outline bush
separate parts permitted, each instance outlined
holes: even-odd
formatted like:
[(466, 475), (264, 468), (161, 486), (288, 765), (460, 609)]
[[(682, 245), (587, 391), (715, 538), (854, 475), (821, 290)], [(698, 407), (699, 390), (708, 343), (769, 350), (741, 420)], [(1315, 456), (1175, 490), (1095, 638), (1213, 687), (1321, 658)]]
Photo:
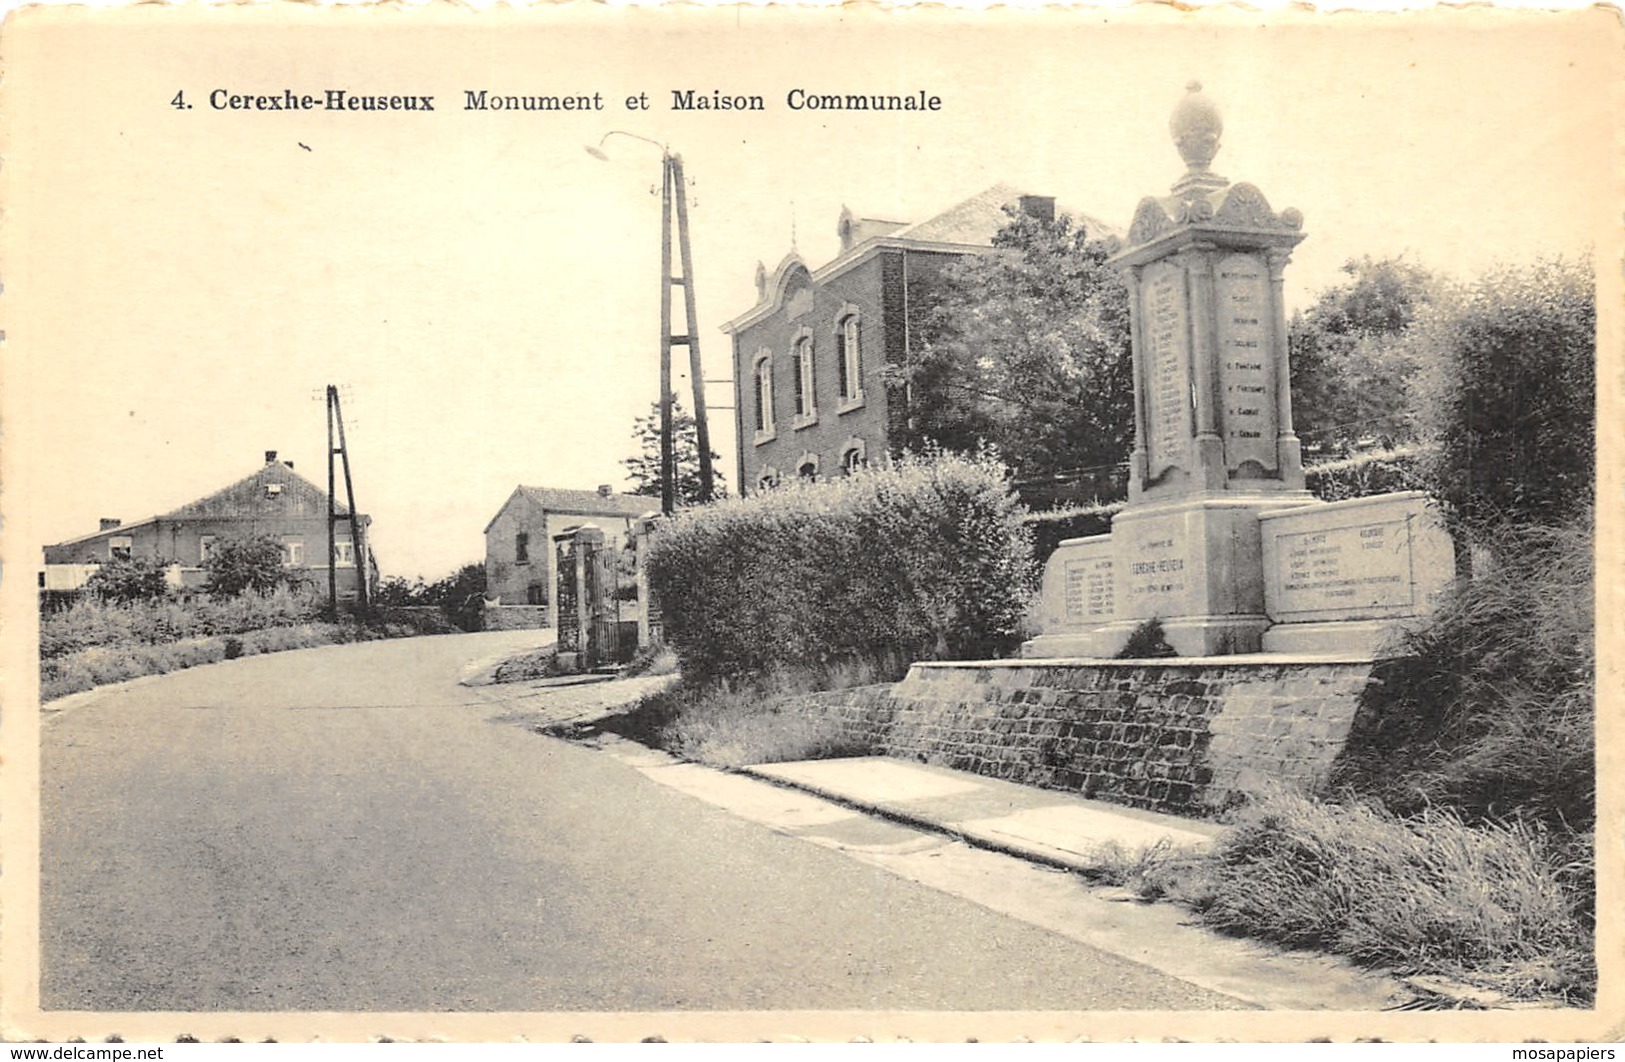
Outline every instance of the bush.
[(168, 563), (140, 558), (114, 559), (102, 564), (91, 574), (84, 587), (87, 594), (101, 601), (119, 604), (156, 600), (166, 597), (169, 591), (166, 575)]
[(1029, 513), (1023, 518), (1033, 537), (1035, 562), (1040, 566), (1047, 562), (1062, 541), (1110, 533), (1112, 517), (1124, 507), (1124, 502), (1098, 503)]
[(243, 537), (226, 537), (215, 542), (203, 564), (205, 572), (205, 587), (211, 596), (230, 599), (249, 592), (265, 594), (300, 581), (303, 577), (285, 566), (283, 545), (279, 539), (269, 534)]
[(1306, 487), (1320, 500), (1332, 502), (1393, 492), (1427, 489), (1421, 468), (1424, 450), (1418, 446), (1403, 449), (1336, 459), (1305, 467)]
[(1142, 659), (1169, 658), (1177, 656), (1177, 652), (1166, 640), (1164, 627), (1159, 617), (1151, 617), (1136, 626), (1130, 633), (1123, 648), (1117, 655), (1118, 659)]
[(1402, 814), (1438, 804), (1458, 810), (1471, 821), (1520, 815), (1557, 828), (1585, 832), (1595, 822), (1593, 557), (1589, 516), (1582, 516), (1567, 528), (1503, 527), (1478, 539), (1486, 564), (1452, 587), (1428, 622), (1407, 637), (1407, 656), (1385, 663), (1360, 709), (1347, 746), (1334, 771), (1333, 783), (1376, 798)]
[(665, 639), (678, 655), (686, 679), (701, 683), (726, 676), (759, 675), (781, 667), (814, 668), (850, 659), (984, 658), (1013, 649), (1035, 580), (1030, 537), (1001, 465), (988, 457), (905, 458), (893, 469), (868, 471), (820, 485), (791, 485), (772, 492), (681, 512), (652, 540), (648, 560), (652, 594), (661, 603)]
[(1596, 319), (1591, 265), (1561, 258), (1491, 273), (1466, 290), (1435, 303), (1410, 329), (1406, 340), (1418, 364), (1434, 366), (1422, 379), (1422, 428), (1438, 444), (1425, 463), (1431, 491), (1451, 504), (1459, 521), (1476, 532), (1509, 521), (1555, 526), (1567, 522), (1591, 501), (1595, 479), (1594, 428)]
[(1294, 947), (1321, 948), (1410, 972), (1445, 973), (1521, 996), (1560, 996), (1580, 1002), (1593, 993), (1596, 973), (1587, 926), (1573, 890), (1565, 886), (1566, 854), (1539, 828), (1521, 824), (1467, 825), (1448, 811), (1433, 809), (1404, 820), (1370, 803), (1331, 805), (1288, 794), (1274, 794), (1247, 809), (1206, 858), (1179, 868), (1185, 879), (1165, 888), (1198, 910), (1209, 924)]

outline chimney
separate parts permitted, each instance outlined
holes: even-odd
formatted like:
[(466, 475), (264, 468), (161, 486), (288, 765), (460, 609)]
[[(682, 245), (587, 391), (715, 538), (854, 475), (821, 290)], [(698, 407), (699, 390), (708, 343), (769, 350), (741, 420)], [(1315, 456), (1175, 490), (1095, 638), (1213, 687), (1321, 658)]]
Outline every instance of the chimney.
[(611, 497), (613, 493), (612, 485), (608, 484), (603, 484), (598, 486), (597, 491), (600, 497), (607, 498)]
[(1022, 214), (1049, 223), (1053, 223), (1055, 219), (1055, 198), (1051, 196), (1022, 195), (1019, 199), (1019, 207)]
[(291, 460), (284, 460), (283, 463), (288, 469), (293, 470), (294, 468), (294, 462)]
[(105, 518), (100, 518), (100, 526), (99, 530), (104, 531), (110, 530), (121, 526), (121, 520), (117, 518)]
[(277, 460), (277, 450), (267, 450), (264, 452), (266, 464), (274, 464)]

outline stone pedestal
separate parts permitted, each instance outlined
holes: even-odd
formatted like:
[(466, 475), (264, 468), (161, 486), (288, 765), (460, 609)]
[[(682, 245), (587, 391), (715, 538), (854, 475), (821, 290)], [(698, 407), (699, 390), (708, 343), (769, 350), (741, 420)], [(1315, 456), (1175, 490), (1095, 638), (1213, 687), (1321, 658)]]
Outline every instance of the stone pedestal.
[(1111, 534), (1062, 541), (1045, 566), (1036, 619), (1042, 633), (1023, 644), (1023, 656), (1055, 658), (1104, 656), (1093, 632), (1116, 617), (1113, 545)]
[(1265, 514), (1260, 523), (1266, 601), (1272, 625), (1261, 642), (1264, 651), (1321, 654), (1359, 649), (1373, 656), (1399, 647), (1408, 622), (1430, 611), (1435, 597), (1455, 576), (1454, 548), (1437, 510), (1422, 492), (1398, 492)]
[(1112, 522), (1115, 619), (1092, 634), (1092, 656), (1110, 657), (1118, 654), (1135, 628), (1153, 617), (1161, 621), (1165, 640), (1184, 658), (1260, 652), (1263, 634), (1270, 624), (1265, 605), (1265, 583), (1258, 514), (1275, 508), (1300, 506), (1310, 499), (1306, 491), (1257, 496), (1209, 494), (1129, 507)]

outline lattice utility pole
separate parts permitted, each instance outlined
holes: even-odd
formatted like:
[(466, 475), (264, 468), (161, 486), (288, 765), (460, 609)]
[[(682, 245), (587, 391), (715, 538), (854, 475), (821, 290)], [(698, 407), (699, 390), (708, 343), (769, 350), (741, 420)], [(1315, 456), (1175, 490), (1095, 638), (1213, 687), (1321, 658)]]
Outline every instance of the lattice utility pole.
[[(329, 607), (335, 618), (338, 612), (337, 585), (337, 551), (336, 528), (340, 516), (336, 512), (336, 457), (342, 463), (348, 510), (346, 517), (350, 525), (353, 560), (357, 573), (358, 599), (361, 610), (365, 612), (370, 606), (367, 554), (363, 528), (358, 518), (338, 388), (334, 384), (326, 387), (327, 400), (328, 502), (328, 561)], [(335, 428), (338, 442), (335, 447)]]
[[(661, 485), (662, 511), (669, 515), (674, 511), (676, 478), (671, 373), (671, 350), (675, 344), (687, 347), (693, 392), (700, 481), (701, 501), (710, 501), (714, 494), (714, 479), (699, 344), (688, 221), (686, 186), (681, 157), (657, 141), (621, 129), (604, 134), (598, 145), (585, 148), (595, 159), (608, 160), (602, 146), (613, 136), (622, 136), (660, 148), (662, 158), (661, 317), (660, 361)], [(677, 334), (672, 333), (671, 288), (676, 283), (684, 288), (686, 332)], [(683, 275), (672, 275), (672, 236), (675, 199), (676, 232)]]
[[(664, 182), (662, 224), (662, 347), (661, 351), (662, 477), (662, 509), (669, 515), (675, 508), (675, 464), (670, 376), (671, 346), (684, 345), (688, 351), (693, 394), (700, 481), (700, 501), (707, 502), (713, 498), (713, 471), (699, 342), (688, 219), (686, 188), (681, 156), (664, 151)], [(686, 333), (671, 333), (671, 286), (680, 283), (684, 291)], [(674, 199), (682, 276), (676, 277), (671, 274), (671, 231)]]

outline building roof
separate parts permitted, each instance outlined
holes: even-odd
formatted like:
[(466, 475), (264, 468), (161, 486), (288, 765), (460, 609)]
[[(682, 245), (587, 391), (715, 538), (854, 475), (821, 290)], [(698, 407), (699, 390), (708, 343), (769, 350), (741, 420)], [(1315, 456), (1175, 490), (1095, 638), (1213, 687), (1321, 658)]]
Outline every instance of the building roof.
[[(105, 536), (128, 534), (131, 530), (161, 521), (255, 518), (284, 515), (288, 497), (301, 496), (315, 507), (310, 516), (325, 515), (327, 494), (284, 462), (270, 460), (250, 475), (221, 489), (169, 512), (88, 533), (55, 543), (51, 547), (75, 545)], [(268, 507), (265, 486), (277, 483), (287, 494)], [(349, 509), (342, 501), (335, 501), (335, 515), (348, 516)], [(368, 517), (359, 515), (361, 521), (368, 522)]]
[[(754, 324), (776, 309), (782, 299), (786, 274), (793, 268), (807, 269), (815, 282), (826, 282), (884, 248), (960, 253), (978, 253), (992, 246), (993, 237), (1011, 221), (1008, 209), (1017, 207), (1026, 193), (1008, 183), (999, 183), (925, 220), (910, 224), (853, 218), (850, 211), (843, 210), (842, 223), (852, 222), (855, 241), (832, 261), (814, 271), (793, 251), (763, 283), (763, 293), (755, 307), (722, 325), (721, 330), (730, 334)], [(1125, 235), (1122, 229), (1083, 212), (1057, 205), (1057, 213), (1068, 215), (1094, 238)]]
[[(278, 485), (320, 503), (320, 511), (325, 513), (327, 494), (309, 480), (298, 474), (285, 463), (272, 460), (252, 474), (222, 489), (165, 514), (160, 518), (179, 520), (188, 519), (246, 517), (265, 515), (265, 486)], [(343, 500), (335, 499), (334, 514), (347, 516), (349, 511)]]
[(519, 485), (485, 527), (487, 533), (498, 517), (518, 498), (528, 499), (546, 512), (596, 516), (614, 516), (636, 518), (659, 510), (660, 500), (651, 496), (614, 493), (606, 494), (596, 490), (586, 490)]

